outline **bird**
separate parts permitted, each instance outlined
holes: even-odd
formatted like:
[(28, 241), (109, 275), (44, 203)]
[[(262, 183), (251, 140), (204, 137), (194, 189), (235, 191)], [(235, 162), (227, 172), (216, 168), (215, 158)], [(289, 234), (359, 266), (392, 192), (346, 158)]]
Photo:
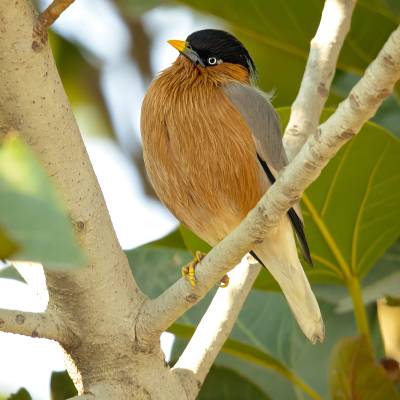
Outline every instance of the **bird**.
[[(217, 29), (204, 29), (192, 33), (184, 40), (171, 40), (167, 42), (179, 51), (177, 59), (151, 82), (143, 100), (141, 111), (141, 130), (144, 162), (149, 179), (158, 197), (179, 221), (212, 246), (216, 245), (240, 223), (275, 181), (278, 174), (288, 163), (282, 141), (279, 117), (271, 103), (271, 97), (257, 87), (257, 72), (253, 59), (242, 43), (233, 34)], [(323, 342), (325, 329), (319, 306), (302, 267), (297, 251), (295, 233), (306, 260), (311, 264), (311, 257), (304, 230), (300, 208), (297, 203), (281, 220), (274, 234), (262, 243), (255, 244), (250, 253), (261, 265), (268, 269), (279, 285), (300, 328), (311, 343)], [(194, 285), (193, 270), (188, 275)]]

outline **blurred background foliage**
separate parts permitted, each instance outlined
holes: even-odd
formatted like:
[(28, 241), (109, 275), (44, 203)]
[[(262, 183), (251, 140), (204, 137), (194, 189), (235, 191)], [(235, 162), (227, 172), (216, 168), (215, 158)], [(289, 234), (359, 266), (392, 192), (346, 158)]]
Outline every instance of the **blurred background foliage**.
[[(276, 283), (267, 271), (262, 271), (238, 319), (230, 338), (217, 359), (199, 396), (201, 400), (221, 399), (399, 399), (400, 323), (400, 244), (398, 240), (400, 229), (400, 173), (400, 84), (387, 99), (373, 120), (365, 125), (358, 136), (342, 148), (303, 197), (302, 206), (307, 234), (315, 267), (305, 269), (319, 300), (326, 324), (326, 341), (313, 347), (301, 334)], [(156, 26), (150, 26), (148, 16), (156, 11), (164, 23), (173, 13), (188, 12), (199, 25), (231, 30), (243, 41), (256, 61), (261, 89), (275, 92), (274, 106), (278, 106), (283, 128), (288, 121), (291, 105), (298, 90), (308, 53), (309, 43), (317, 28), (323, 5), (322, 0), (288, 1), (193, 0), (171, 1), (114, 0), (111, 5), (122, 23), (127, 40), (104, 52), (91, 46), (85, 36), (58, 29), (50, 34), (50, 42), (63, 83), (82, 130), (114, 142), (139, 172), (141, 188), (152, 202), (155, 195), (147, 180), (142, 161), (137, 112), (145, 89), (157, 71), (157, 60), (161, 55)], [(0, 149), (0, 250), (2, 256), (10, 259), (22, 255), (29, 260), (44, 261), (57, 254), (67, 266), (82, 255), (76, 248), (50, 184), (39, 167), (28, 165), (36, 162), (24, 144), (15, 139), (13, 143), (5, 142)], [(400, 21), (400, 7), (397, 0), (358, 0), (351, 29), (341, 53), (330, 96), (321, 120), (327, 118), (356, 82)], [(209, 251), (209, 247), (184, 227), (180, 226), (162, 239), (126, 251), (136, 279), (144, 292), (153, 297), (158, 295), (178, 278), (180, 267), (190, 260), (195, 250)], [(57, 217), (50, 226), (62, 234), (52, 254), (29, 236), (29, 227), (41, 231), (40, 220), (23, 203), (28, 181), (39, 190), (43, 201), (40, 211), (44, 217), (53, 211)], [(172, 365), (189, 339), (212, 297), (212, 292), (202, 302), (184, 315), (170, 330), (176, 336), (171, 357)], [(13, 152), (12, 145), (30, 156), (14, 160), (20, 168), (30, 173), (25, 182), (10, 191), (3, 178), (5, 166), (1, 163), (6, 153)], [(75, 391), (66, 373), (54, 372), (51, 378), (51, 398), (59, 400), (73, 396)], [(0, 271), (1, 276), (21, 280), (14, 268), (10, 266)], [(9, 399), (30, 399), (29, 393), (22, 389)], [(11, 212), (10, 202), (20, 198), (21, 211)], [(121, 71), (120, 81), (107, 79), (108, 73)], [(134, 87), (127, 76), (134, 72), (138, 78)], [(113, 37), (112, 25), (106, 32)], [(6, 192), (11, 200), (4, 202)]]

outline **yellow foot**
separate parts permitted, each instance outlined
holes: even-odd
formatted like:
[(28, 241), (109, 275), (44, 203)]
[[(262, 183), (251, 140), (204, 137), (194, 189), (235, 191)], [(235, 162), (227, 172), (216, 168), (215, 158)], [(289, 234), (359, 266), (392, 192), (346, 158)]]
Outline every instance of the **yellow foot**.
[(222, 288), (226, 288), (229, 284), (229, 277), (228, 275), (224, 275), (224, 277), (220, 280), (219, 287)]
[(198, 251), (196, 251), (194, 259), (189, 263), (183, 267), (182, 268), (181, 272), (183, 277), (188, 279), (192, 286), (192, 287), (196, 287), (196, 282), (195, 269), (197, 265), (206, 255), (205, 253)]

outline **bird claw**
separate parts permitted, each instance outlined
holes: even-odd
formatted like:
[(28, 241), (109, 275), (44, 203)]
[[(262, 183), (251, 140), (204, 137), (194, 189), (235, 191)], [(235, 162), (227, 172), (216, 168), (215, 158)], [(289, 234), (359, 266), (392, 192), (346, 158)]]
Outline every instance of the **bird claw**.
[(196, 282), (195, 269), (197, 265), (206, 255), (207, 254), (200, 251), (196, 251), (194, 259), (190, 262), (181, 268), (182, 277), (187, 278), (193, 288), (196, 286)]
[(219, 287), (222, 288), (226, 288), (229, 284), (229, 277), (228, 275), (224, 275), (222, 279), (220, 280)]

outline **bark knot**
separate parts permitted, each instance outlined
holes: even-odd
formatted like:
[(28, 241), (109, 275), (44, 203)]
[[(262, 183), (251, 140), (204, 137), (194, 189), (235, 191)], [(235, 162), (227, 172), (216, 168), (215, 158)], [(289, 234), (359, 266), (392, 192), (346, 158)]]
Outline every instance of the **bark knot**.
[(358, 99), (357, 98), (354, 94), (350, 94), (349, 99), (350, 105), (354, 110), (358, 110), (360, 108), (360, 104)]
[(190, 294), (185, 297), (186, 301), (190, 303), (194, 303), (197, 302), (198, 298), (198, 295), (197, 295), (193, 293)]
[(339, 137), (346, 140), (349, 139), (355, 135), (357, 133), (352, 129), (347, 129), (343, 131), (339, 134)]
[(320, 82), (317, 89), (318, 94), (323, 98), (326, 98), (328, 96), (329, 92), (324, 82)]

